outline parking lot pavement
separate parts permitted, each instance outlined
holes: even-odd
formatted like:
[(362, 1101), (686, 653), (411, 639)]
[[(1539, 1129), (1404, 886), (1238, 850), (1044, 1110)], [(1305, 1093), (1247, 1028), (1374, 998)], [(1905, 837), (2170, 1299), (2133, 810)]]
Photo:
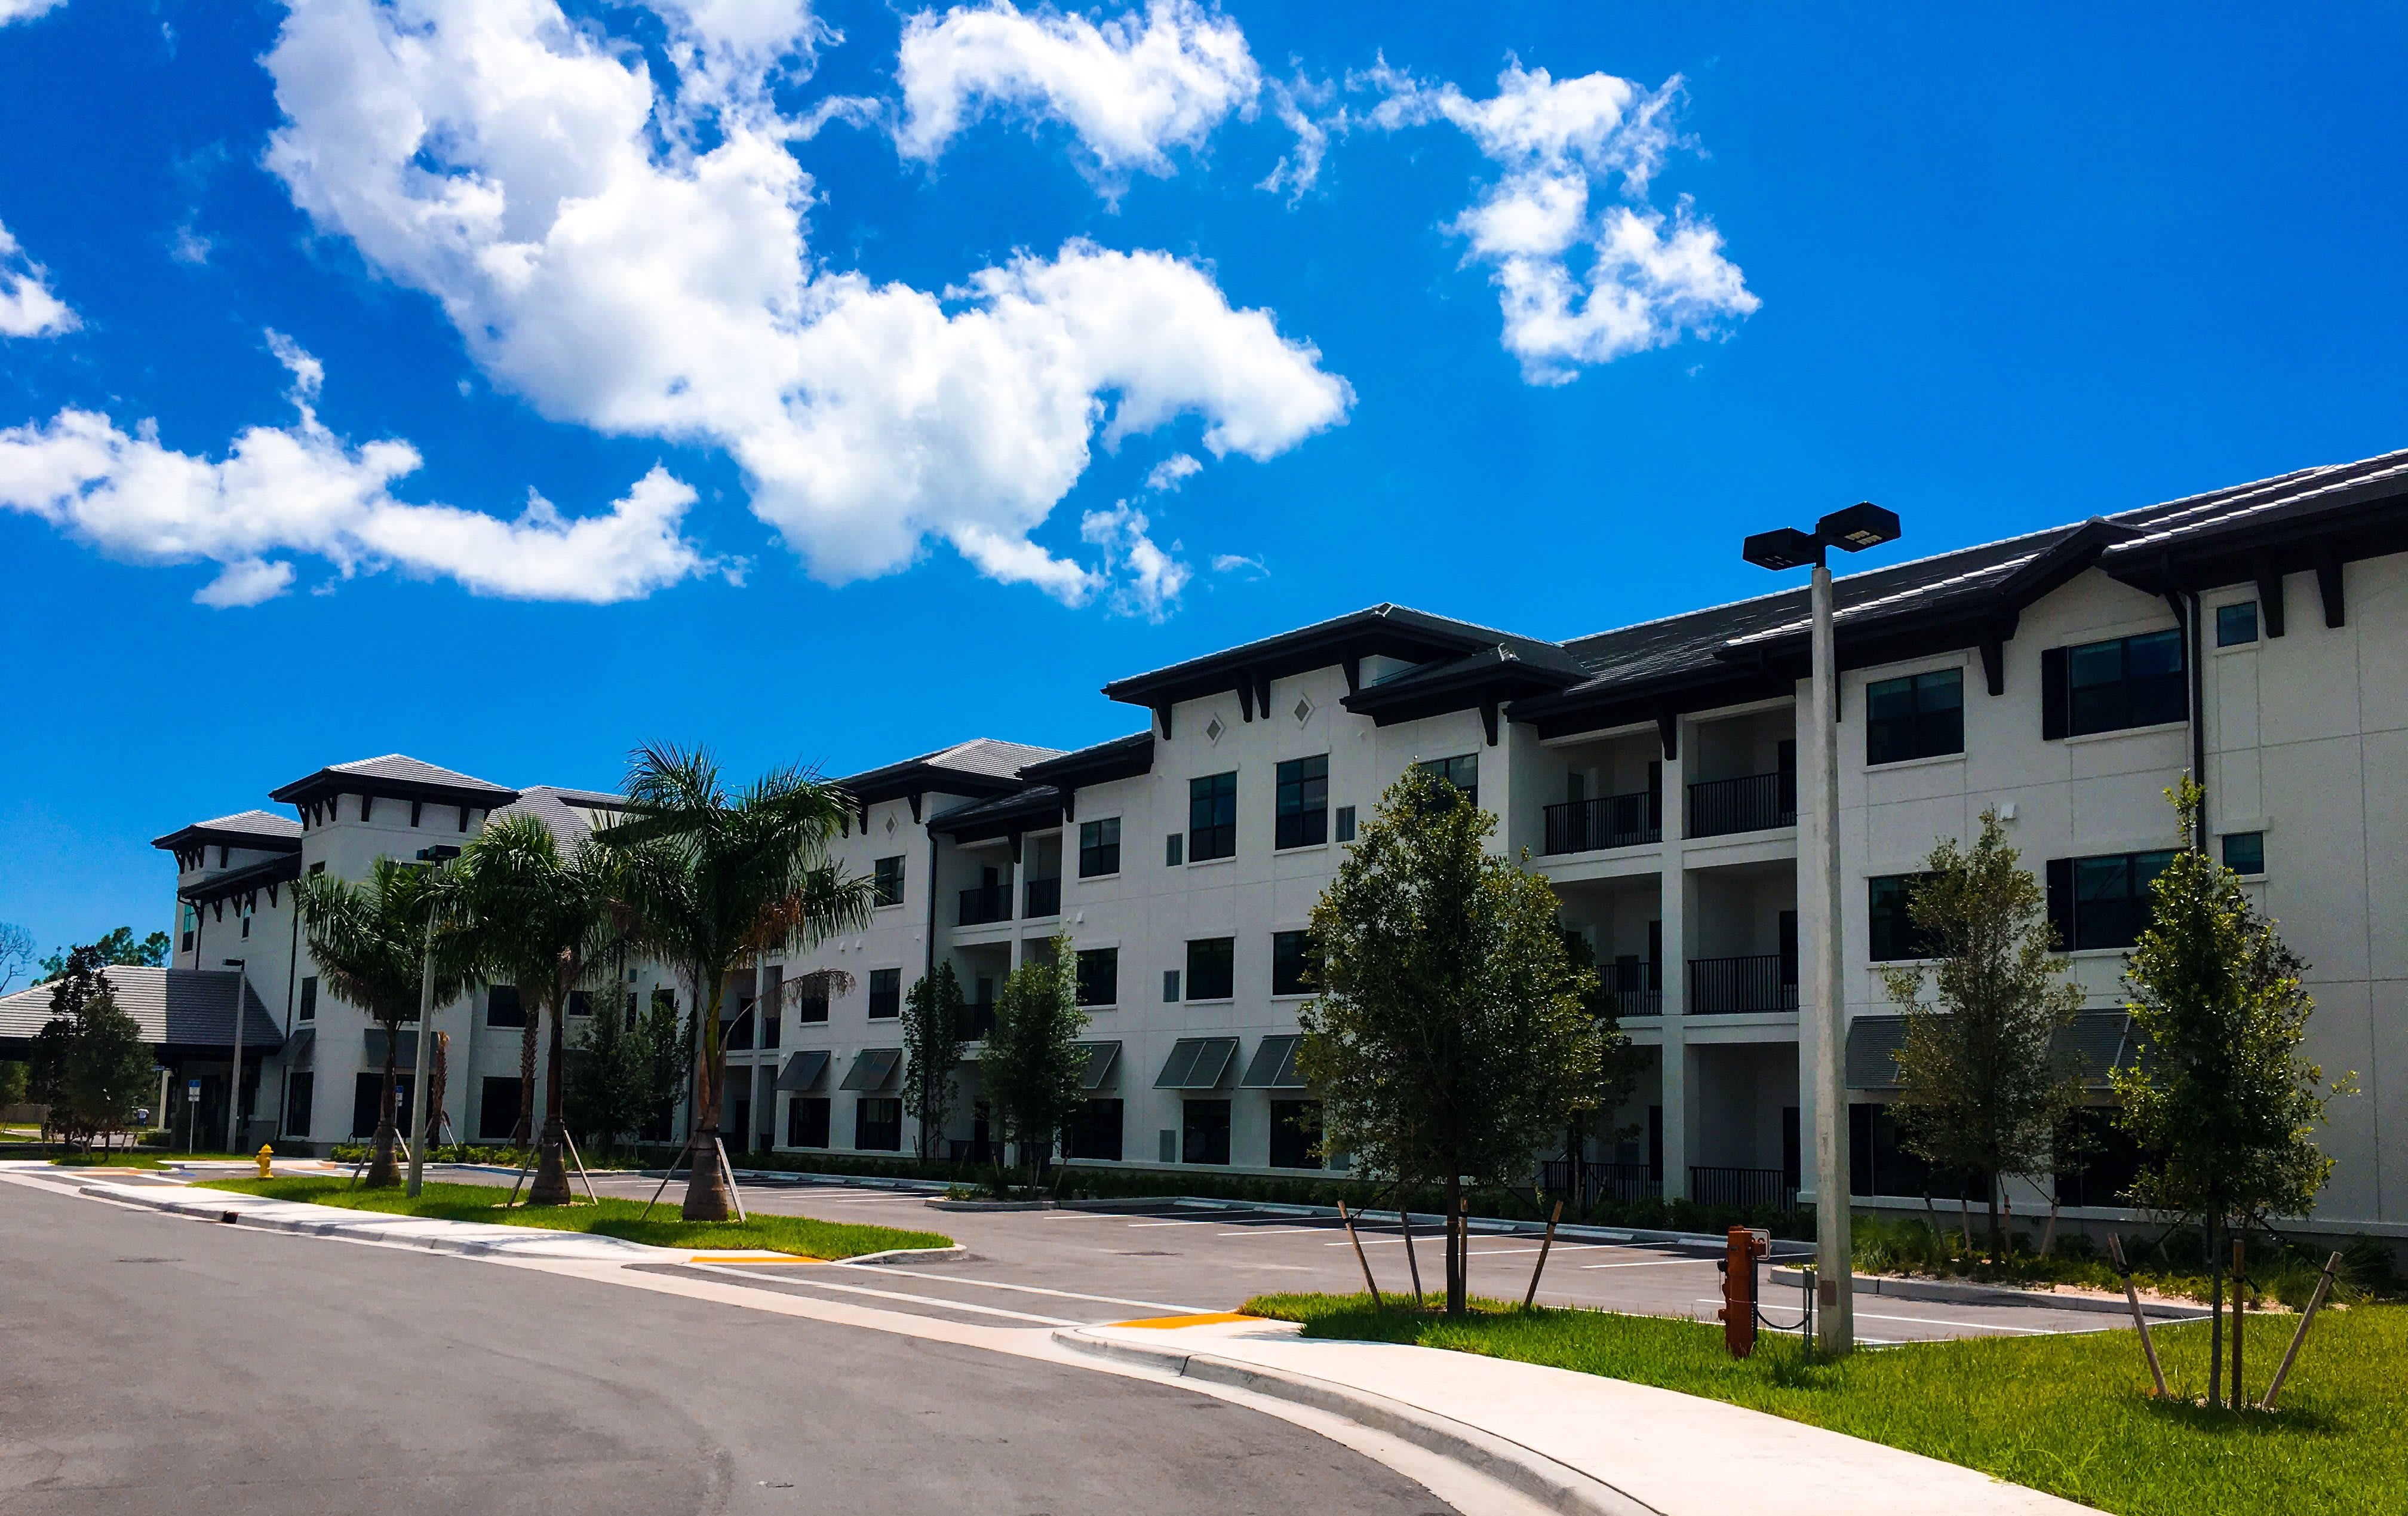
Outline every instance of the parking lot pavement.
[[(1361, 1291), (1362, 1272), (1343, 1228), (1336, 1220), (1264, 1211), (1152, 1205), (1105, 1210), (964, 1212), (932, 1210), (922, 1194), (831, 1181), (744, 1181), (743, 1203), (752, 1210), (946, 1233), (970, 1250), (968, 1258), (910, 1265), (715, 1264), (691, 1266), (718, 1276), (739, 1275), (767, 1288), (835, 1297), (989, 1324), (1096, 1323), (1148, 1316), (1228, 1311), (1256, 1293)], [(1709, 1319), (1721, 1301), (1716, 1254), (1649, 1245), (1559, 1241), (1550, 1252), (1539, 1292), (1540, 1303), (1661, 1316)], [(1857, 1303), (1858, 1339), (1869, 1344), (1988, 1336), (2022, 1336), (2117, 1329), (2117, 1316), (2067, 1309), (1864, 1298)], [(1541, 1245), (1536, 1236), (1474, 1234), (1470, 1249), (1473, 1292), (1520, 1299)], [(1411, 1292), (1406, 1239), (1392, 1220), (1357, 1225), (1364, 1250), (1383, 1292)], [(660, 1179), (613, 1173), (594, 1176), (599, 1193), (650, 1199)], [(1426, 1286), (1435, 1291), (1440, 1278), (1441, 1240), (1416, 1228), (1413, 1242)], [(1775, 1324), (1799, 1319), (1797, 1291), (1767, 1290), (1761, 1308)], [(487, 1170), (444, 1168), (444, 1179), (508, 1183)], [(682, 1180), (670, 1184), (662, 1204), (676, 1205)]]

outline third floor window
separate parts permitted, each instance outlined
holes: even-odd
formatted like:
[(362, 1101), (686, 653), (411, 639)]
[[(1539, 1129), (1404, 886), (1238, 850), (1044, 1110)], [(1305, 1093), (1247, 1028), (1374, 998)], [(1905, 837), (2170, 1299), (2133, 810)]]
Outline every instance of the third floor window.
[(2171, 849), (2049, 860), (2046, 865), (2047, 909), (2063, 950), (2128, 948), (2135, 946), (2150, 920), (2153, 900), (2150, 887), (2178, 855)]
[(1193, 778), (1190, 782), (1190, 808), (1187, 859), (1192, 862), (1232, 857), (1236, 854), (1237, 773), (1233, 772)]
[(1084, 878), (1116, 874), (1120, 869), (1121, 822), (1117, 816), (1081, 823), (1079, 838), (1079, 876)]
[(1077, 1003), (1082, 1006), (1113, 1005), (1117, 1001), (1118, 949), (1114, 947), (1079, 950), (1076, 962)]
[(1276, 820), (1275, 847), (1283, 849), (1322, 844), (1327, 840), (1327, 756), (1322, 755), (1281, 762), (1276, 769)]
[(1311, 993), (1316, 981), (1314, 957), (1307, 931), (1276, 931), (1272, 934), (1271, 993), (1275, 996), (1303, 995)]
[(1963, 670), (1946, 669), (1868, 684), (1867, 690), (1867, 765), (1871, 766), (1964, 752), (1963, 713)]
[(1234, 996), (1234, 939), (1223, 938), (1191, 940), (1187, 943), (1186, 998), (1190, 1000), (1226, 1000)]
[(905, 860), (902, 854), (875, 859), (873, 866), (873, 904), (879, 907), (899, 905), (903, 902)]
[(1447, 758), (1426, 760), (1417, 764), (1416, 768), (1450, 781), (1469, 803), (1478, 804), (1478, 757), (1476, 753)]
[(2043, 652), (2043, 737), (2053, 739), (2176, 722), (2187, 716), (2187, 691), (2183, 637), (2177, 628)]

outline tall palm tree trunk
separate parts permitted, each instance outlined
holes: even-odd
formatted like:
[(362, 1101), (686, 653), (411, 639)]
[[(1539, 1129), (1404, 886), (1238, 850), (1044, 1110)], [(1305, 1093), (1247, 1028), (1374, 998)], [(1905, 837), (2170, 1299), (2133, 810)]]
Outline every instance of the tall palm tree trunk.
[(538, 1054), (538, 1021), (541, 1016), (540, 1002), (535, 1008), (524, 1013), (521, 1048), (522, 1106), (518, 1123), (513, 1134), (513, 1145), (523, 1149), (528, 1146), (535, 1133), (535, 1087)]
[(365, 1183), (367, 1189), (398, 1187), (403, 1181), (394, 1151), (396, 1133), (395, 1113), (398, 1023), (390, 1023), (386, 1028), (388, 1035), (379, 1101), (379, 1121), (373, 1136), (370, 1164)]
[[(1446, 1234), (1446, 1310), (1449, 1316), (1461, 1316), (1467, 1309), (1467, 1261), (1462, 1255), (1462, 1229), (1457, 1225), (1462, 1211), (1460, 1177), (1451, 1174), (1444, 1190), (1447, 1211)], [(1460, 1166), (1451, 1163), (1450, 1168)]]
[(723, 986), (714, 975), (697, 1021), (696, 1090), (695, 1099), (695, 1123), (688, 1188), (681, 1207), (681, 1219), (691, 1221), (722, 1221), (731, 1219), (733, 1208), (723, 1167), (724, 1154), (719, 1136), (720, 1099), (724, 1077), (724, 1052), (717, 1033)]
[(566, 1174), (565, 1155), (564, 1083), (565, 1055), (562, 1006), (551, 1007), (546, 1066), (545, 1117), (541, 1129), (538, 1162), (535, 1180), (528, 1196), (529, 1206), (570, 1205), (574, 1197)]

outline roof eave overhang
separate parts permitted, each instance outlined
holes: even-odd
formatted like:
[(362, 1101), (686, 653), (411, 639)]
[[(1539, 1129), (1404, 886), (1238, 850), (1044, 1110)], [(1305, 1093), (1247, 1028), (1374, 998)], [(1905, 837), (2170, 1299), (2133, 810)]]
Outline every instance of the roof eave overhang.
[(522, 797), (519, 791), (486, 786), (463, 786), (393, 779), (325, 770), (271, 791), (269, 799), (300, 807), (341, 794), (359, 794), (380, 799), (428, 801), (462, 805), (491, 811), (514, 802)]
[(1542, 739), (1574, 736), (1585, 732), (1662, 720), (1697, 711), (1795, 695), (1795, 678), (1783, 679), (1752, 667), (1719, 665), (1663, 676), (1517, 700), (1505, 710), (1511, 721), (1534, 727)]
[(1340, 703), (1353, 714), (1369, 717), (1378, 727), (1561, 691), (1581, 681), (1577, 674), (1515, 662), (1501, 662), (1449, 675), (1413, 681), (1396, 687), (1368, 686), (1341, 699)]
[(1256, 684), (1375, 657), (1396, 657), (1416, 663), (1460, 656), (1495, 643), (1495, 636), (1427, 624), (1398, 608), (1385, 608), (1277, 636), (1106, 685), (1102, 693), (1117, 701), (1155, 709), (1236, 690), (1246, 680)]
[(2102, 552), (2098, 567), (2120, 583), (2155, 596), (2180, 590), (2203, 590), (2260, 580), (2268, 575), (2312, 571), (2323, 564), (2358, 560), (2408, 551), (2408, 493), (2387, 493), (2344, 500), (2317, 513), (2264, 519), (2243, 518), (2122, 543)]
[(300, 876), (301, 862), (297, 850), (291, 855), (266, 862), (231, 871), (196, 883), (177, 892), (179, 900), (196, 904), (206, 903), (294, 881)]
[(153, 839), (151, 845), (154, 848), (179, 853), (194, 846), (218, 845), (265, 852), (298, 853), (304, 845), (300, 838), (270, 834), (252, 833), (194, 825)]
[(1048, 784), (1068, 789), (1146, 775), (1153, 770), (1155, 738), (1150, 730), (1134, 738), (1106, 744), (1095, 752), (1072, 754), (1029, 765), (1019, 771), (1022, 780)]

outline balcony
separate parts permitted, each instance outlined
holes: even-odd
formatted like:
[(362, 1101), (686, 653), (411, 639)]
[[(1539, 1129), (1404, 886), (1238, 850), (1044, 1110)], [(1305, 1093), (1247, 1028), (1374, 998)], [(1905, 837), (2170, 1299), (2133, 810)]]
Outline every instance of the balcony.
[(1689, 1167), (1689, 1199), (1701, 1206), (1756, 1210), (1795, 1210), (1799, 1203), (1799, 1183), (1782, 1169), (1693, 1165)]
[(958, 1008), (957, 1027), (962, 1039), (968, 1042), (984, 1041), (996, 1026), (996, 1011), (992, 1002), (964, 1002)]
[(1029, 918), (1057, 916), (1060, 910), (1061, 880), (1057, 877), (1026, 880), (1025, 888), (1025, 904), (1024, 915)]
[(1797, 818), (1795, 772), (1787, 771), (1692, 784), (1687, 787), (1686, 836), (1702, 838), (1767, 830), (1795, 825)]
[(960, 891), (957, 922), (962, 927), (1010, 920), (1011, 917), (1012, 892), (1008, 885), (997, 883), (977, 887)]
[(1662, 1198), (1661, 1172), (1646, 1163), (1626, 1163), (1581, 1162), (1576, 1164), (1565, 1158), (1542, 1161), (1538, 1186), (1547, 1193), (1573, 1201), (1575, 1208), (1584, 1212), (1594, 1208), (1602, 1198), (1624, 1203)]
[(1661, 792), (1639, 791), (1543, 807), (1544, 830), (1543, 854), (1551, 856), (1656, 843), (1661, 841)]
[(1782, 953), (1688, 960), (1688, 1014), (1706, 1015), (1795, 1011), (1799, 1005), (1797, 961)]
[(1604, 989), (1614, 998), (1617, 1017), (1653, 1017), (1662, 1015), (1660, 963), (1645, 961), (1616, 961), (1599, 965), (1598, 971)]

